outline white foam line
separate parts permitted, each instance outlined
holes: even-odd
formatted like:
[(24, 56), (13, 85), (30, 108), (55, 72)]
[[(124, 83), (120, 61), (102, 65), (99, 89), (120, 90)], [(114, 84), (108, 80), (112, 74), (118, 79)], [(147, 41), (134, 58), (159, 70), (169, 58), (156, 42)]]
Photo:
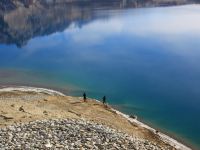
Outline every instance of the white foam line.
[(1, 87), (0, 92), (4, 92), (17, 91), (30, 92), (45, 93), (51, 95), (53, 95), (66, 96), (62, 93), (54, 90), (42, 88), (30, 87), (22, 86), (18, 86), (20, 87), (8, 87), (2, 88)]
[[(125, 118), (129, 121), (136, 124), (141, 127), (145, 128), (151, 131), (160, 137), (161, 140), (166, 143), (170, 145), (178, 150), (192, 150), (192, 149), (186, 146), (174, 139), (165, 134), (160, 132), (156, 133), (156, 130), (153, 128), (141, 122), (136, 119), (130, 118), (129, 115), (123, 113), (119, 111), (112, 108), (110, 109), (115, 112), (119, 115), (123, 116)], [(101, 101), (97, 100), (95, 101), (99, 102)]]
[(116, 112), (117, 114), (121, 115), (131, 122), (134, 123), (135, 123), (141, 127), (145, 128), (153, 132), (158, 135), (161, 139), (163, 141), (166, 143), (167, 143), (179, 150), (190, 150), (192, 149), (186, 146), (174, 139), (160, 132), (156, 133), (156, 130), (149, 126), (141, 122), (136, 119), (131, 118), (127, 115), (123, 113), (112, 108), (112, 110)]
[[(156, 133), (156, 130), (149, 126), (141, 122), (136, 119), (130, 118), (129, 115), (127, 115), (119, 111), (112, 108), (111, 109), (119, 115), (123, 116), (125, 118), (129, 121), (136, 124), (141, 127), (145, 128), (153, 132), (159, 136), (163, 142), (167, 143), (174, 147), (178, 150), (192, 150), (192, 149), (186, 146), (174, 139), (160, 132)], [(28, 92), (37, 92), (41, 93), (42, 92), (51, 95), (55, 95), (66, 96), (62, 93), (54, 90), (42, 88), (31, 87), (21, 86), (19, 87), (10, 87), (2, 88), (1, 87), (0, 92), (19, 91)], [(99, 101), (95, 99), (97, 102), (101, 102)]]

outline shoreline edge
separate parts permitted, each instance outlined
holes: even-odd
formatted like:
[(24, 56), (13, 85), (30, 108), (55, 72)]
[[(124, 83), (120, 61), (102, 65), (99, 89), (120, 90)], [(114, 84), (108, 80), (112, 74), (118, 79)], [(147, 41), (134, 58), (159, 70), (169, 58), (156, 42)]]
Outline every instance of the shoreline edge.
[[(169, 136), (161, 132), (156, 133), (157, 130), (136, 119), (130, 118), (129, 115), (123, 113), (111, 107), (112, 111), (116, 112), (117, 114), (122, 116), (130, 122), (137, 124), (137, 125), (153, 132), (154, 134), (158, 135), (161, 140), (166, 143), (179, 150), (192, 150), (192, 149), (181, 143)], [(12, 87), (8, 86), (2, 87), (0, 87), (0, 92), (7, 92), (16, 91), (29, 92), (44, 93), (46, 94), (56, 96), (54, 95), (61, 96), (66, 96), (66, 95), (58, 91), (52, 90), (53, 89), (39, 88), (35, 87), (21, 86)], [(98, 102), (100, 102), (100, 101), (96, 99), (92, 99)]]

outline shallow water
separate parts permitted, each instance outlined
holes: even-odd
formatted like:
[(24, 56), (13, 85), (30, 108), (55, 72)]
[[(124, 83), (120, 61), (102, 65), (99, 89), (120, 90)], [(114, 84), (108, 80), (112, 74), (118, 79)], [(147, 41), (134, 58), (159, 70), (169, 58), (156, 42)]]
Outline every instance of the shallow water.
[[(122, 10), (116, 9), (101, 9), (86, 11), (79, 12), (76, 17), (60, 18), (65, 20), (59, 23), (47, 22), (50, 27), (43, 29), (47, 26), (38, 29), (29, 37), (16, 36), (10, 31), (15, 31), (8, 20), (8, 26), (1, 23), (1, 32), (6, 27), (12, 36), (12, 40), (1, 40), (0, 49), (0, 81), (1, 85), (15, 84), (20, 85), (32, 85), (59, 89), (67, 94), (79, 96), (85, 91), (89, 97), (100, 99), (106, 94), (108, 103), (117, 106), (124, 112), (131, 114), (137, 114), (141, 119), (155, 127), (159, 128), (166, 131), (189, 144), (200, 148), (200, 122), (199, 118), (200, 110), (200, 34), (200, 5), (188, 5), (186, 6), (181, 6), (161, 8), (149, 8), (127, 9)], [(28, 35), (38, 24), (30, 28), (27, 26), (20, 34)]]

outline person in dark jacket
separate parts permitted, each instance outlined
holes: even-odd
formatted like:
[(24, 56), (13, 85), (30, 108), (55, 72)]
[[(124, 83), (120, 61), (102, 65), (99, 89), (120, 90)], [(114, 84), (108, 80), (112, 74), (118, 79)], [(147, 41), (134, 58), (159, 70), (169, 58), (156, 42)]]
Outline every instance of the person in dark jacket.
[(103, 96), (103, 104), (106, 104), (106, 96)]
[(85, 103), (87, 99), (85, 91), (83, 94), (83, 99)]

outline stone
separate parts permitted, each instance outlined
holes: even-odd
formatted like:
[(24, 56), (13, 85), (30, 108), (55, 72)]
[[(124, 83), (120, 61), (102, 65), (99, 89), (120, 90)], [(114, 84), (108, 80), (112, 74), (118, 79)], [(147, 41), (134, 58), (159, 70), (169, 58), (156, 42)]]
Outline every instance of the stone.
[(146, 150), (150, 149), (161, 150), (158, 146), (146, 140), (133, 137), (100, 124), (83, 120), (69, 119), (56, 119), (54, 120), (48, 120), (36, 121), (23, 124), (16, 124), (0, 130), (0, 149), (11, 149), (15, 148), (30, 149), (32, 148), (37, 149), (93, 149), (95, 150), (100, 149), (135, 149)]

